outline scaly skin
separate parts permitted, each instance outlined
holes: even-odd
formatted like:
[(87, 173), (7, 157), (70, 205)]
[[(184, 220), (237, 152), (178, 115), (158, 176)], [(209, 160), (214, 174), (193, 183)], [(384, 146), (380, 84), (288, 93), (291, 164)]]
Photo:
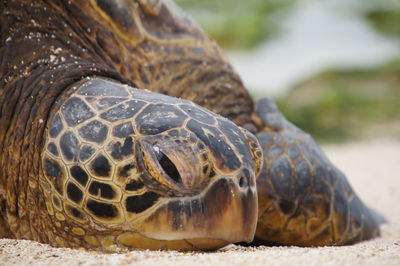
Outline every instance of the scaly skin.
[[(115, 238), (105, 238), (113, 232), (92, 231), (91, 236), (102, 236), (101, 240), (89, 237), (84, 242), (75, 238), (78, 234), (83, 239), (82, 231), (76, 229), (74, 234), (58, 235), (60, 220), (71, 230), (75, 222), (71, 219), (57, 215), (50, 210), (45, 185), (40, 182), (46, 179), (42, 162), (44, 145), (48, 139), (45, 129), (57, 107), (67, 101), (75, 82), (84, 82), (84, 77), (106, 77), (134, 87), (190, 100), (216, 113), (257, 134), (264, 151), (265, 165), (257, 183), (259, 198), (259, 218), (255, 244), (269, 243), (307, 245), (330, 245), (351, 243), (373, 237), (379, 234), (378, 226), (367, 209), (354, 193), (342, 174), (325, 157), (310, 137), (286, 122), (270, 101), (259, 101), (257, 109), (238, 76), (224, 58), (217, 45), (213, 42), (189, 20), (161, 1), (140, 0), (134, 1), (114, 0), (110, 6), (103, 1), (62, 1), (21, 1), (5, 1), (1, 4), (0, 99), (0, 236), (31, 239), (57, 246), (86, 247), (91, 249), (110, 250)], [(216, 248), (227, 243), (203, 240), (187, 245), (156, 241), (130, 236), (128, 243), (144, 243), (139, 247), (184, 249), (203, 248)], [(117, 229), (113, 235), (122, 233)], [(236, 175), (232, 180), (239, 182)]]
[(252, 134), (235, 126), (232, 122), (188, 101), (133, 88), (101, 77), (94, 77), (75, 84), (64, 96), (59, 105), (54, 106), (46, 132), (42, 160), (45, 177), (39, 180), (51, 222), (57, 226), (53, 231), (53, 239), (65, 246), (93, 249), (108, 249), (128, 247), (159, 249), (214, 249), (235, 241), (251, 241), (255, 232), (257, 217), (257, 198), (255, 177), (260, 171), (262, 160), (261, 148)]
[(373, 215), (354, 192), (343, 173), (333, 165), (314, 141), (311, 136), (305, 133), (286, 120), (271, 100), (266, 98), (257, 102), (255, 120), (263, 129), (256, 135), (264, 150), (264, 166), (262, 172), (257, 181), (257, 186), (259, 198), (259, 209), (257, 230), (253, 244), (270, 243), (289, 245), (310, 246), (337, 245), (350, 244), (369, 239), (379, 235), (379, 227)]

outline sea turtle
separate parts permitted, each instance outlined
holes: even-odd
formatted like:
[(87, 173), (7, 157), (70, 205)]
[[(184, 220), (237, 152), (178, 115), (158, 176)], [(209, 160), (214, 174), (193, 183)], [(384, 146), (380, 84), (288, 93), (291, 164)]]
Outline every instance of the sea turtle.
[(374, 216), (355, 194), (343, 174), (331, 164), (311, 137), (286, 120), (269, 98), (254, 103), (238, 76), (223, 56), (218, 46), (170, 1), (148, 0), (64, 0), (50, 1), (6, 0), (1, 3), (0, 128), (0, 236), (40, 241), (55, 246), (101, 250), (116, 250), (120, 248), (138, 248), (192, 250), (211, 250), (236, 242), (249, 242), (253, 245), (274, 244), (309, 246), (349, 244), (379, 235), (379, 228)]

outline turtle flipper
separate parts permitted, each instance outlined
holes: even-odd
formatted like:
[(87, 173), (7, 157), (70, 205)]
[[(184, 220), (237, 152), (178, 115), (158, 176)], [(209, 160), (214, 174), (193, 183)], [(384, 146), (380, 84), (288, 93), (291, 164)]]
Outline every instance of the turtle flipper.
[(274, 102), (266, 97), (258, 101), (254, 118), (262, 130), (256, 135), (264, 152), (264, 165), (257, 182), (259, 202), (259, 215), (257, 229), (253, 244), (260, 244), (273, 243), (291, 245), (312, 246), (349, 244), (368, 239), (379, 235), (379, 227), (372, 214), (355, 193), (348, 182), (344, 174), (331, 163), (309, 134), (305, 133), (286, 120), (277, 108)]

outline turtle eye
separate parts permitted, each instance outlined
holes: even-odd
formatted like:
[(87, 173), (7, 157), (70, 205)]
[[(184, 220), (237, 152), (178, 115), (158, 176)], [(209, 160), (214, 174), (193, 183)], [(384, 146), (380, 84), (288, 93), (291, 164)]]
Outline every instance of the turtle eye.
[(154, 146), (153, 149), (157, 159), (160, 165), (166, 174), (173, 180), (177, 183), (181, 183), (182, 181), (180, 174), (173, 162), (164, 154), (158, 146)]

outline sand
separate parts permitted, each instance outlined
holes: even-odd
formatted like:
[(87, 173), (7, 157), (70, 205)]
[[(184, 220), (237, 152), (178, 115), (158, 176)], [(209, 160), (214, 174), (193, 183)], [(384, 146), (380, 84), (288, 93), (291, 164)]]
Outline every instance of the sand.
[(67, 249), (53, 248), (47, 245), (25, 240), (18, 240), (0, 239), (0, 265), (142, 265), (282, 265), (400, 265), (400, 141), (381, 139), (323, 147), (333, 162), (347, 174), (351, 183), (364, 202), (384, 215), (388, 222), (382, 226), (382, 236), (373, 240), (360, 243), (353, 246), (312, 248), (288, 247), (266, 247), (248, 248), (232, 245), (215, 252), (185, 252), (163, 251), (134, 251), (122, 254), (106, 254)]

